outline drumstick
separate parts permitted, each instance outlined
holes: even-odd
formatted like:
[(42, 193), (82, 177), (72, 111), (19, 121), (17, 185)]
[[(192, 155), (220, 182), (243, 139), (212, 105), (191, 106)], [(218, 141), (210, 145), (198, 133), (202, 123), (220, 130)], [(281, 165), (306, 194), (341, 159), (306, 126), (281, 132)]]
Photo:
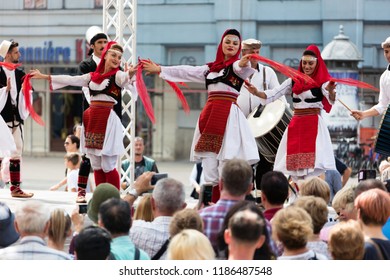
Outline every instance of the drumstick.
[(337, 99), (342, 105), (352, 113), (352, 111), (344, 102), (339, 99)]

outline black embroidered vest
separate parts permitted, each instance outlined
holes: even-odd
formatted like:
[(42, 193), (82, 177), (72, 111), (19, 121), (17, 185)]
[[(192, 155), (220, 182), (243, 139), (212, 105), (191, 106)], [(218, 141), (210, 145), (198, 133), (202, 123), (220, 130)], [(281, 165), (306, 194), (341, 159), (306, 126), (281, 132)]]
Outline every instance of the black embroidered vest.
[(120, 102), (121, 98), (121, 89), (115, 82), (115, 75), (114, 75), (109, 78), (109, 82), (105, 89), (99, 90), (93, 90), (90, 88), (89, 88), (91, 96), (95, 96), (99, 94), (104, 94), (109, 96), (113, 98), (118, 101), (119, 100)]
[(225, 84), (233, 88), (239, 92), (241, 88), (244, 81), (243, 79), (234, 73), (233, 69), (233, 65), (231, 63), (231, 65), (224, 69), (223, 75), (217, 77), (213, 79), (208, 79), (207, 76), (209, 72), (206, 73), (206, 89), (210, 84), (214, 84), (220, 82)]
[[(310, 90), (314, 97), (312, 98), (307, 98), (303, 100), (307, 103), (312, 103), (321, 102), (324, 96), (321, 88), (312, 88)], [(292, 101), (295, 103), (300, 103), (302, 100), (298, 98), (294, 98), (292, 92), (291, 97), (292, 95)], [(294, 80), (292, 83), (292, 86), (294, 86)]]
[[(23, 124), (24, 124), (24, 122), (21, 117), (19, 113), (19, 97), (22, 84), (22, 78), (25, 74), (22, 70), (16, 69), (15, 70), (15, 76), (17, 89), (16, 104), (12, 104), (12, 100), (11, 96), (9, 92), (7, 92), (8, 95), (6, 103), (2, 111), (1, 110), (1, 115), (5, 122), (8, 122), (17, 121)], [(5, 87), (6, 87), (7, 83), (7, 78), (5, 73), (2, 67), (0, 67), (0, 88)]]

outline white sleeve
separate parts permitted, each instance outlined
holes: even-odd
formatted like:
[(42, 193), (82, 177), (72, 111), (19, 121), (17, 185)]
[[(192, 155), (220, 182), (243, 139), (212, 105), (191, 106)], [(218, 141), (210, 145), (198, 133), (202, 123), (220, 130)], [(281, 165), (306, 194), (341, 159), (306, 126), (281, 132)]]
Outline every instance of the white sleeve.
[(252, 68), (250, 62), (248, 61), (247, 65), (244, 67), (240, 67), (239, 65), (239, 61), (235, 61), (233, 64), (233, 71), (240, 77), (245, 80), (246, 79), (251, 75), (255, 73), (256, 71), (256, 70)]
[(264, 99), (260, 98), (261, 100), (261, 104), (264, 105), (272, 102), (287, 94), (291, 94), (292, 90), (292, 79), (290, 78), (288, 79), (286, 79), (282, 84), (275, 88), (268, 90), (265, 91), (266, 96), (267, 94), (267, 99)]
[(209, 69), (207, 65), (200, 66), (180, 65), (178, 66), (161, 66), (161, 70), (160, 77), (165, 80), (168, 80), (174, 82), (186, 82), (205, 83), (205, 75)]
[(380, 80), (380, 91), (378, 100), (378, 104), (376, 104), (373, 108), (378, 111), (379, 115), (381, 115), (387, 108), (390, 103), (390, 88), (385, 84), (388, 84), (390, 80), (390, 71), (387, 70), (381, 75)]
[(4, 109), (7, 99), (9, 93), (6, 90), (6, 86), (5, 86), (1, 88), (0, 89), (0, 111), (2, 111)]
[(51, 85), (53, 89), (54, 90), (62, 88), (68, 86), (72, 86), (87, 87), (89, 82), (91, 78), (89, 73), (86, 74), (77, 76), (63, 75), (52, 75), (51, 78)]
[(328, 101), (332, 106), (335, 102), (335, 101), (330, 100), (329, 96), (329, 92), (324, 88), (328, 85), (329, 81), (324, 83), (323, 83), (321, 87), (322, 92), (325, 97), (326, 97)]
[[(19, 108), (18, 108), (20, 116), (22, 120), (26, 120), (27, 119), (29, 115), (29, 111), (26, 109), (25, 102), (24, 94), (22, 90), (21, 90), (19, 94)], [(32, 95), (33, 91), (31, 90), (29, 94), (30, 94), (31, 98), (30, 97), (31, 102), (31, 106), (33, 102), (33, 97)]]

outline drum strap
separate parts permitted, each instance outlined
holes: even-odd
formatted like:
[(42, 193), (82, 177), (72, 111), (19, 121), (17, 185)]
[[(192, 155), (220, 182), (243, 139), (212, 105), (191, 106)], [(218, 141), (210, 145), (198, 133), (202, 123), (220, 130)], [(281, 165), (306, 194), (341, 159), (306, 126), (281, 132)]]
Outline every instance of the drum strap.
[(263, 90), (267, 90), (266, 75), (266, 68), (267, 67), (263, 66)]

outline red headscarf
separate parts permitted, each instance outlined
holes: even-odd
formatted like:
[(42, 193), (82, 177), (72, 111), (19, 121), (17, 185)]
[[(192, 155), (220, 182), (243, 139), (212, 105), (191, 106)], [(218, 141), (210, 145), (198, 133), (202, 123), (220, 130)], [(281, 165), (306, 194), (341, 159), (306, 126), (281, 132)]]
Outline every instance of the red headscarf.
[[(222, 36), (217, 52), (215, 61), (206, 64), (209, 66), (210, 72), (218, 72), (222, 70), (224, 68), (230, 65), (239, 59), (240, 54), (241, 50), (241, 36), (239, 32), (235, 29), (227, 29)], [(239, 48), (236, 54), (232, 57), (226, 61), (225, 60), (225, 56), (222, 48), (224, 37), (229, 34), (238, 36), (240, 41), (239, 46)]]
[[(317, 83), (317, 87), (321, 87), (324, 82), (330, 81), (331, 77), (327, 69), (326, 65), (321, 56), (320, 51), (316, 45), (309, 45), (306, 49), (303, 55), (310, 54), (310, 55), (314, 54), (317, 59), (317, 64), (312, 75), (310, 77)], [(296, 81), (293, 86), (292, 90), (294, 94), (299, 94), (305, 91), (309, 90), (314, 87), (312, 85), (308, 85), (302, 81)], [(329, 112), (331, 108), (331, 106), (327, 100), (324, 97), (322, 102), (326, 111)], [(298, 70), (303, 73), (302, 64), (302, 60), (301, 58)]]
[(117, 74), (116, 73), (119, 69), (119, 67), (116, 68), (104, 74), (103, 74), (105, 66), (105, 56), (107, 52), (111, 47), (112, 45), (117, 44), (115, 41), (110, 41), (105, 47), (102, 53), (101, 60), (95, 71), (95, 72), (90, 73), (92, 81), (98, 84), (102, 83), (102, 81), (113, 75)]

